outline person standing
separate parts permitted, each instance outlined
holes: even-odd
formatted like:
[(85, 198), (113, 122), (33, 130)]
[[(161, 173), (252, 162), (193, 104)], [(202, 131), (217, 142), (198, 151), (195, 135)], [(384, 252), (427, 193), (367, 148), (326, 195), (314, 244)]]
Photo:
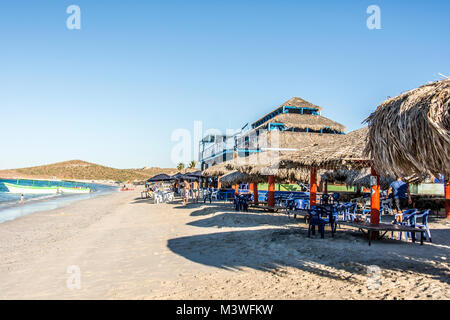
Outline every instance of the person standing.
[(175, 187), (175, 192), (177, 195), (181, 195), (180, 192), (180, 180), (177, 180)]
[(189, 198), (191, 187), (188, 181), (186, 180), (184, 180), (184, 202), (183, 200), (184, 205), (187, 205), (189, 201)]
[(412, 203), (409, 186), (409, 185), (401, 179), (403, 178), (399, 176), (396, 181), (392, 182), (387, 192), (387, 197), (389, 197), (389, 194), (392, 192), (393, 203), (394, 209), (398, 214), (402, 214), (405, 209)]
[(196, 180), (194, 180), (193, 185), (193, 198), (195, 203), (198, 203), (199, 189), (199, 182)]

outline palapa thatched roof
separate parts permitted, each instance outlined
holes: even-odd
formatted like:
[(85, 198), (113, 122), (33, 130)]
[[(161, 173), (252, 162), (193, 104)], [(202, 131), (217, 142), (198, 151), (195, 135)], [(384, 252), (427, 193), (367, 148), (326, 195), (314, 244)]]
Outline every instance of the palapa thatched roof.
[(227, 169), (226, 165), (227, 163), (228, 162), (223, 162), (205, 169), (202, 173), (203, 176), (221, 176), (230, 173), (232, 170)]
[(248, 134), (249, 142), (240, 144), (237, 148), (244, 149), (248, 149), (252, 150), (259, 149), (263, 151), (267, 151), (271, 149), (290, 149), (284, 151), (295, 151), (299, 148), (315, 143), (328, 140), (336, 134), (324, 133), (301, 132), (281, 131), (268, 131), (264, 130), (256, 137), (256, 131), (252, 131), (242, 137), (246, 137)]
[(384, 102), (365, 120), (369, 125), (368, 142), (365, 152), (373, 159), (374, 167), (380, 172), (385, 172), (392, 175), (403, 175), (427, 173), (436, 176), (443, 174), (450, 177), (450, 79), (438, 81), (407, 92)]
[(301, 98), (297, 97), (294, 97), (289, 100), (285, 102), (270, 112), (266, 114), (253, 123), (254, 124), (260, 122), (264, 119), (270, 115), (276, 110), (285, 106), (289, 106), (303, 108), (307, 108), (316, 109), (321, 112), (322, 108), (311, 103)]
[(370, 159), (364, 155), (363, 151), (366, 143), (368, 128), (363, 128), (344, 135), (329, 135), (329, 138), (320, 142), (311, 144), (280, 158), (280, 167), (286, 168), (311, 167), (316, 167), (326, 169), (337, 169), (341, 168), (348, 169), (360, 169), (369, 165)]
[(259, 129), (265, 127), (270, 123), (283, 123), (286, 128), (300, 129), (302, 130), (309, 129), (317, 131), (327, 128), (334, 131), (343, 132), (347, 129), (345, 126), (339, 123), (322, 116), (318, 115), (305, 114), (303, 115), (299, 114), (287, 113), (284, 114), (282, 113), (265, 122), (255, 129)]
[(354, 170), (341, 169), (337, 169), (339, 170), (328, 170), (322, 173), (321, 176), (321, 180), (325, 182), (332, 183), (346, 183), (346, 181), (351, 171), (352, 172), (358, 172)]
[(227, 187), (237, 184), (246, 183), (262, 183), (267, 182), (267, 177), (265, 178), (251, 175), (247, 174), (237, 171), (232, 171), (232, 172), (225, 175), (220, 178), (220, 182), (222, 183), (222, 186)]
[(276, 183), (295, 182), (307, 182), (309, 179), (309, 171), (303, 168), (295, 169), (279, 168), (278, 166), (280, 157), (289, 154), (290, 152), (267, 151), (251, 155), (252, 156), (238, 158), (227, 162), (227, 168), (234, 170), (237, 170), (250, 176), (252, 180), (251, 182), (262, 182), (267, 181), (269, 175), (273, 175)]
[[(370, 168), (362, 168), (361, 170), (343, 169), (339, 169), (331, 171), (327, 171), (321, 176), (322, 180), (326, 181), (329, 183), (343, 183), (348, 186), (352, 186), (370, 188), (370, 177), (371, 175)], [(389, 176), (380, 176), (380, 185), (382, 189), (387, 189), (391, 183), (396, 179)]]
[(298, 97), (294, 97), (283, 103), (280, 107), (285, 106), (290, 106), (308, 108), (314, 108), (319, 110), (320, 112), (322, 109), (322, 108), (318, 106), (311, 103), (310, 102)]
[[(333, 142), (336, 136), (340, 136), (342, 135), (328, 134), (297, 132), (290, 132), (286, 131), (282, 132), (272, 131), (260, 135), (262, 141), (266, 142), (266, 144), (260, 144), (259, 147), (263, 152), (253, 154), (248, 157), (244, 157), (233, 159), (229, 163), (231, 169), (247, 172), (249, 168), (257, 167), (261, 166), (266, 167), (278, 162), (281, 156), (289, 156), (293, 151), (297, 151), (312, 145), (324, 144), (331, 140)], [(280, 151), (271, 151), (271, 149), (277, 149), (279, 148), (283, 149)]]
[[(369, 188), (371, 187), (370, 182), (371, 171), (370, 168), (362, 168), (361, 170), (343, 169), (332, 170), (324, 172), (321, 176), (321, 179), (329, 183), (344, 183), (348, 186), (352, 186)], [(387, 175), (380, 175), (380, 185), (383, 190), (388, 189), (390, 185), (395, 179), (395, 177)], [(403, 180), (408, 183), (421, 183), (425, 181), (427, 177), (426, 175), (414, 175), (410, 176), (406, 176)]]

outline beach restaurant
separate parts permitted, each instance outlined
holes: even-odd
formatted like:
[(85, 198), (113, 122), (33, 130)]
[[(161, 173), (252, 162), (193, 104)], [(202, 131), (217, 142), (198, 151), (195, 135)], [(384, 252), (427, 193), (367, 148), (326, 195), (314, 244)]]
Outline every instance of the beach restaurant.
[[(268, 207), (274, 207), (274, 185), (276, 180), (305, 180), (305, 172), (309, 171), (310, 193), (310, 207), (317, 203), (317, 170), (348, 171), (356, 171), (361, 178), (368, 175), (360, 175), (370, 169), (371, 207), (370, 221), (374, 224), (379, 224), (380, 200), (380, 171), (388, 179), (398, 175), (402, 176), (445, 175), (445, 196), (446, 216), (450, 218), (450, 192), (448, 178), (450, 174), (450, 137), (449, 133), (450, 123), (449, 114), (450, 92), (449, 80), (443, 80), (414, 89), (381, 104), (373, 114), (366, 120), (368, 127), (343, 135), (330, 135), (325, 139), (310, 140), (308, 144), (302, 140), (302, 146), (298, 146), (296, 151), (292, 152), (281, 151), (275, 154), (268, 152), (231, 160), (212, 168), (208, 172), (212, 175), (223, 175), (235, 170), (247, 174), (233, 181), (246, 178), (262, 180), (265, 176), (268, 182)], [(257, 184), (250, 182), (250, 189), (254, 192)]]

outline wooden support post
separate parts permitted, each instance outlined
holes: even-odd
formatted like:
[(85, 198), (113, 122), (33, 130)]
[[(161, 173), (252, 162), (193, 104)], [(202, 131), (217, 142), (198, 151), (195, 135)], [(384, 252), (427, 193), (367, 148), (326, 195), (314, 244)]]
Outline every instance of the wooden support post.
[(374, 167), (371, 167), (371, 211), (370, 222), (373, 224), (379, 224), (380, 218), (380, 180), (379, 176), (375, 170)]
[(449, 219), (450, 219), (450, 180), (446, 180), (448, 179), (444, 180), (445, 192), (445, 202), (446, 218)]
[(250, 183), (249, 188), (252, 194), (253, 194), (254, 202), (255, 204), (258, 203), (258, 184), (256, 183)]
[(275, 189), (274, 176), (270, 175), (268, 181), (268, 207), (274, 207), (275, 205)]
[(310, 208), (315, 205), (316, 205), (317, 195), (317, 168), (313, 167), (310, 172)]
[(234, 185), (235, 195), (238, 195), (239, 193), (239, 184), (235, 184), (237, 185)]
[(221, 176), (218, 177), (217, 189), (219, 189), (220, 191), (221, 187), (221, 181), (220, 180)]
[(325, 182), (324, 189), (324, 193), (327, 194), (328, 192), (328, 182)]

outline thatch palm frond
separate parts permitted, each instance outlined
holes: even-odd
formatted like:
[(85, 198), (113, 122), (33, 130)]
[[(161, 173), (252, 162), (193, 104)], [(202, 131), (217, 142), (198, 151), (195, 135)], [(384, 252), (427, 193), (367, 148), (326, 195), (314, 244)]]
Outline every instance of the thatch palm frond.
[(450, 78), (432, 83), (410, 91), (384, 102), (365, 120), (369, 125), (368, 140), (365, 152), (372, 160), (378, 171), (393, 175), (428, 174), (450, 176)]

